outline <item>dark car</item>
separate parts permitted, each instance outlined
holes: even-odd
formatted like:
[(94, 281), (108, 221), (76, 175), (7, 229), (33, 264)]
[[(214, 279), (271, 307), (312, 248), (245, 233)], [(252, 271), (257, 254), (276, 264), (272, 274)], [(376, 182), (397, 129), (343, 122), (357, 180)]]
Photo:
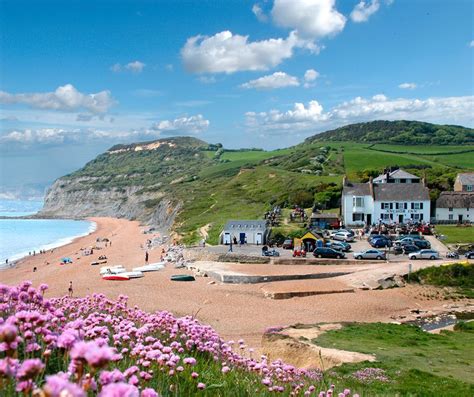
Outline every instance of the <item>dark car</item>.
[(389, 238), (383, 237), (382, 238), (378, 238), (369, 240), (369, 244), (370, 243), (372, 247), (377, 248), (392, 247), (393, 243), (392, 242)]
[(284, 249), (292, 249), (294, 248), (293, 244), (293, 240), (291, 239), (287, 239), (283, 242), (282, 247)]
[(279, 257), (280, 255), (280, 253), (274, 249), (272, 250), (262, 250), (262, 256), (266, 256)]
[(430, 242), (426, 240), (416, 239), (412, 243), (421, 249), (430, 249), (431, 247), (431, 246)]
[(318, 258), (333, 258), (340, 259), (345, 258), (345, 254), (342, 252), (338, 250), (336, 250), (332, 248), (322, 247), (318, 247), (313, 251), (313, 255)]
[(351, 250), (352, 246), (348, 243), (340, 241), (336, 241), (338, 242), (330, 242), (326, 243), (326, 247), (328, 248), (332, 248), (340, 251), (347, 252)]
[(402, 248), (405, 255), (415, 252), (420, 251), (420, 248), (418, 246), (414, 245), (403, 245)]
[(465, 257), (468, 259), (474, 259), (474, 250), (466, 252)]

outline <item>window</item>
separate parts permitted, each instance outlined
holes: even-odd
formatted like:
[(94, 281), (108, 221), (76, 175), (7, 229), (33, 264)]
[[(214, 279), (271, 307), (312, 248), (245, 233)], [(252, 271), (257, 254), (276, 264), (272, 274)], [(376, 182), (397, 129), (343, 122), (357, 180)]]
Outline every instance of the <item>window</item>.
[(390, 209), (390, 203), (381, 203), (381, 209)]
[(423, 209), (423, 203), (417, 202), (411, 204), (411, 208), (416, 210)]
[(413, 214), (412, 219), (415, 220), (422, 220), (423, 218), (423, 214)]
[(364, 197), (353, 197), (353, 206), (356, 207), (363, 207), (364, 205)]
[(473, 187), (473, 185), (466, 185), (466, 191), (470, 192), (474, 190)]
[(407, 203), (399, 202), (401, 203), (396, 203), (396, 209), (407, 209)]
[(452, 212), (453, 211), (453, 207), (449, 207), (449, 212)]
[(390, 214), (381, 214), (382, 216), (382, 220), (390, 220), (391, 218), (390, 219)]
[(364, 214), (362, 213), (353, 213), (352, 220), (355, 222), (360, 221), (364, 221)]
[(448, 219), (451, 220), (453, 220), (453, 214), (449, 214), (449, 215)]

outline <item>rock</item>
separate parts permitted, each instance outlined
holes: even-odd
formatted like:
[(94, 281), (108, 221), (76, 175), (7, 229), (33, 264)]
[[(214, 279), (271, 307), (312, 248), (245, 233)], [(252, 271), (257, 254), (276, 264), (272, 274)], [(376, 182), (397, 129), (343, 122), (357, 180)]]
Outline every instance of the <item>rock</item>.
[(207, 283), (209, 284), (207, 285), (213, 285), (217, 283), (215, 281), (211, 281)]
[(398, 287), (403, 287), (405, 286), (405, 282), (401, 276), (399, 275), (394, 275), (396, 274), (389, 276), (388, 277), (377, 280), (378, 285), (379, 285), (378, 289), (386, 289)]

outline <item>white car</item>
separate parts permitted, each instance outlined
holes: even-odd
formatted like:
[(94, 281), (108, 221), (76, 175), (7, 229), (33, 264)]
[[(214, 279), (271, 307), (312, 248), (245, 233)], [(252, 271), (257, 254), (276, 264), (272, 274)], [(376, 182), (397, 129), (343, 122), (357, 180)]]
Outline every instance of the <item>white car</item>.
[(441, 258), (440, 257), (439, 253), (437, 251), (429, 249), (426, 249), (410, 253), (408, 256), (410, 260), (423, 259), (429, 259), (433, 260)]
[(353, 242), (355, 237), (348, 232), (337, 232), (331, 237), (335, 240), (337, 240), (347, 242)]

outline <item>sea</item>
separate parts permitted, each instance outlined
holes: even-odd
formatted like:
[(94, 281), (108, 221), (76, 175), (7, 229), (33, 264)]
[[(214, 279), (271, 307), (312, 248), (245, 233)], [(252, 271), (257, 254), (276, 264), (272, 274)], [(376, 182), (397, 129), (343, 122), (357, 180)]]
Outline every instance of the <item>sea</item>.
[(79, 220), (43, 219), (16, 219), (14, 218), (36, 214), (43, 206), (43, 201), (19, 200), (8, 200), (0, 199), (0, 217), (9, 217), (9, 219), (0, 219), (0, 268), (7, 266), (6, 258), (10, 263), (34, 252), (42, 250), (49, 250), (69, 243), (74, 239), (78, 237), (87, 235), (95, 230), (96, 226), (94, 222)]

